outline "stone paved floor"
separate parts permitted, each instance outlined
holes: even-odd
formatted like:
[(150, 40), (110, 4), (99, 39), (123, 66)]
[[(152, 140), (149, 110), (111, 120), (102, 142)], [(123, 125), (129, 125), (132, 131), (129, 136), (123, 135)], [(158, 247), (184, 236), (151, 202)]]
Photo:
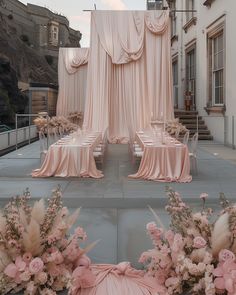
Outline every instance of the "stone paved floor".
[[(39, 147), (37, 142), (0, 158), (0, 203), (2, 207), (10, 196), (21, 193), (25, 188), (29, 187), (33, 198), (49, 197), (51, 190), (59, 184), (63, 191), (64, 203), (70, 208), (83, 207), (79, 221), (79, 224), (83, 226), (89, 235), (89, 242), (101, 239), (96, 248), (91, 251), (90, 256), (94, 262), (105, 263), (114, 263), (125, 260), (129, 260), (138, 267), (137, 261), (141, 252), (152, 246), (146, 236), (145, 229), (146, 223), (153, 220), (153, 216), (146, 207), (150, 205), (157, 210), (164, 223), (168, 225), (168, 217), (163, 209), (166, 203), (165, 190), (166, 184), (149, 181), (131, 180), (126, 176), (138, 170), (138, 164), (132, 165), (129, 157), (127, 145), (109, 145), (108, 151), (104, 166), (100, 167), (104, 172), (105, 177), (101, 180), (70, 178), (65, 179), (59, 178), (48, 178), (34, 179), (30, 177), (31, 170), (39, 167)], [(171, 183), (171, 187), (180, 192), (185, 200), (190, 203), (197, 210), (200, 205), (198, 198), (201, 191), (209, 194), (208, 204), (217, 209), (217, 200), (220, 192), (225, 192), (230, 199), (235, 200), (236, 194), (236, 151), (230, 149), (213, 142), (200, 142), (198, 153), (198, 175), (193, 175), (193, 181), (188, 184)]]

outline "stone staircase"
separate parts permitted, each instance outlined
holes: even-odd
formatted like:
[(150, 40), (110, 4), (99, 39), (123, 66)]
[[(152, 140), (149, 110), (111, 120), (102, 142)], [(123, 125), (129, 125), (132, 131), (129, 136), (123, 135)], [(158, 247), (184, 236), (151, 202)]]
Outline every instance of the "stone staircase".
[(211, 135), (209, 130), (205, 123), (205, 122), (201, 116), (198, 116), (198, 112), (196, 111), (189, 111), (179, 110), (175, 110), (175, 118), (179, 118), (179, 122), (183, 124), (189, 131), (190, 129), (190, 136), (192, 136), (196, 131), (197, 133), (197, 115), (198, 117), (198, 127), (199, 139), (202, 140), (213, 140), (213, 136)]

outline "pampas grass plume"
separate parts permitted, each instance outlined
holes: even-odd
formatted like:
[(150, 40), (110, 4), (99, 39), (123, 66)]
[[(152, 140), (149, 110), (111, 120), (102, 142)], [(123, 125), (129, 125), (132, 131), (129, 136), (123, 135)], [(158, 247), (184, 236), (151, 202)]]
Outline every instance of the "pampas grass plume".
[(33, 256), (36, 256), (41, 253), (42, 249), (40, 231), (40, 225), (32, 218), (26, 230), (27, 231), (23, 233), (23, 244), (26, 252), (30, 252)]
[(212, 252), (213, 256), (217, 257), (219, 253), (222, 249), (229, 249), (230, 245), (230, 238), (231, 234), (229, 230), (229, 225), (228, 223), (229, 219), (229, 215), (230, 214), (226, 213), (222, 215), (221, 215), (215, 223), (214, 228), (212, 234), (212, 239), (211, 237), (212, 245)]
[(0, 231), (2, 235), (5, 235), (6, 229), (6, 220), (1, 211), (0, 213)]
[(32, 209), (31, 216), (37, 223), (41, 225), (43, 223), (45, 215), (45, 208), (44, 201), (42, 198), (40, 201), (36, 201), (33, 208)]

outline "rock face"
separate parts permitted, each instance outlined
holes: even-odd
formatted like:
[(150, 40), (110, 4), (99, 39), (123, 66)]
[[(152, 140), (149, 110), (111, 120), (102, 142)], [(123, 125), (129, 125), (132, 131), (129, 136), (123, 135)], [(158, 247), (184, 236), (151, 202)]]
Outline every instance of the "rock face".
[(34, 81), (45, 83), (57, 83), (57, 74), (56, 70), (51, 67), (46, 60), (45, 57), (39, 54), (36, 49), (30, 47), (22, 40), (18, 36), (15, 32), (10, 29), (4, 18), (0, 16), (0, 28), (1, 26), (0, 35), (0, 53), (1, 53), (8, 57), (12, 67), (16, 72), (18, 80), (25, 81), (25, 82)]
[(14, 127), (15, 113), (27, 113), (28, 109), (28, 97), (19, 91), (18, 86), (18, 82), (15, 70), (11, 67), (10, 62), (8, 58), (0, 54), (0, 125), (5, 124), (11, 127)]

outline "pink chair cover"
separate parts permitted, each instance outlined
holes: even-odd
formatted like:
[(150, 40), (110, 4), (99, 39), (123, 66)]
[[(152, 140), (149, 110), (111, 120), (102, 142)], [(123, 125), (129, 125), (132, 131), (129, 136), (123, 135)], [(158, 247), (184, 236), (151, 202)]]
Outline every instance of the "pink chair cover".
[(153, 280), (145, 276), (144, 272), (132, 268), (128, 262), (123, 262), (117, 265), (104, 264), (92, 265), (91, 268), (93, 273), (96, 277), (96, 280), (94, 286), (89, 288), (84, 288), (77, 290), (78, 291), (71, 294), (76, 295), (150, 295), (155, 294), (158, 287)]

